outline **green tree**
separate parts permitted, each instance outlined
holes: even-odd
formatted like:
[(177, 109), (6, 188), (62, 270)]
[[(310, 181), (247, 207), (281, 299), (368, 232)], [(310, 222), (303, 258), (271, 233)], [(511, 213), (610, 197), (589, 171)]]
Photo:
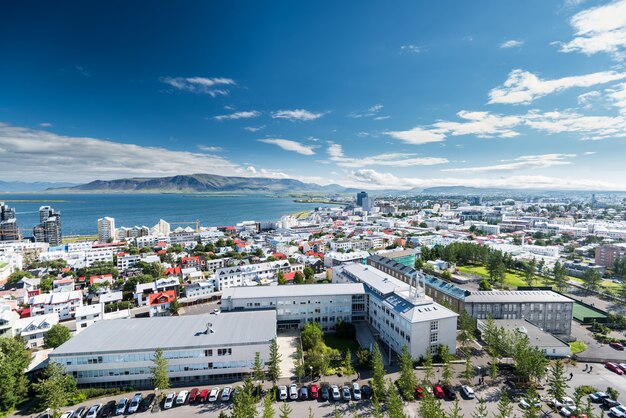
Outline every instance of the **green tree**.
[(312, 408), (313, 407), (309, 407), (308, 412), (308, 418), (315, 418), (314, 415)]
[(453, 376), (453, 371), (451, 365), (451, 357), (448, 346), (444, 344), (439, 346), (439, 356), (443, 364), (442, 371), (442, 380), (444, 384), (448, 385), (451, 383)]
[(342, 365), (344, 372), (347, 376), (350, 376), (356, 373), (356, 371), (353, 364), (351, 352), (348, 348), (345, 352), (343, 360)]
[(157, 348), (154, 355), (153, 360), (154, 365), (151, 369), (152, 379), (152, 383), (154, 388), (158, 388), (161, 390), (165, 390), (170, 387), (170, 383), (168, 371), (168, 362), (163, 353), (162, 348)]
[[(618, 399), (620, 395), (619, 391), (618, 391), (612, 387), (607, 387), (606, 393), (611, 397), (609, 398), (616, 400)], [(576, 389), (578, 389), (577, 387)]]
[(25, 343), (23, 339), (18, 337), (14, 338), (4, 337), (0, 339), (0, 416), (5, 412), (12, 410), (16, 405), (25, 400), (29, 387), (29, 382), (24, 373), (30, 362), (31, 354), (29, 350), (25, 347)]
[(170, 303), (170, 306), (169, 310), (172, 315), (178, 315), (179, 311), (181, 306), (179, 301), (176, 299)]
[[(463, 309), (459, 315), (458, 324), (459, 331), (457, 335), (457, 339), (461, 344), (462, 347), (465, 351), (465, 346), (470, 343), (474, 335), (476, 328), (474, 319)], [(469, 352), (465, 355), (469, 356)]]
[(253, 383), (247, 378), (242, 390), (237, 391), (233, 399), (233, 410), (231, 418), (253, 418), (257, 416), (257, 412), (255, 404), (255, 400), (252, 393), (253, 391)]
[(602, 281), (602, 277), (600, 273), (596, 270), (592, 269), (586, 269), (583, 273), (582, 277), (581, 277), (584, 283), (584, 287), (590, 292), (597, 291), (599, 288)]
[(465, 368), (463, 373), (463, 377), (468, 383), (470, 385), (474, 376), (474, 368), (471, 361), (471, 357), (467, 355), (465, 363)]
[(264, 404), (262, 418), (275, 418), (275, 411), (274, 407), (275, 395), (275, 391), (273, 390), (266, 395), (264, 399)]
[(541, 409), (535, 405), (539, 398), (536, 389), (532, 385), (528, 391), (527, 390), (526, 396), (526, 400), (530, 406), (524, 410), (523, 418), (539, 418), (540, 413)]
[(384, 401), (386, 397), (385, 376), (385, 368), (383, 362), (382, 355), (377, 344), (375, 344), (372, 353), (372, 387), (374, 395), (379, 401)]
[(552, 275), (552, 280), (557, 290), (562, 291), (566, 289), (567, 287), (568, 280), (567, 276), (567, 272), (564, 266), (557, 260), (553, 268)]
[(51, 278), (45, 278), (45, 277), (40, 280), (40, 289), (42, 293), (50, 293), (52, 289), (53, 283), (53, 279)]
[(432, 382), (434, 377), (433, 362), (432, 356), (430, 352), (431, 351), (427, 351), (423, 361), (424, 375), (424, 385), (429, 386)]
[(34, 387), (38, 403), (43, 408), (49, 408), (54, 416), (58, 416), (61, 408), (70, 402), (76, 391), (76, 382), (72, 376), (67, 375), (63, 366), (55, 362), (51, 362), (44, 370), (44, 378), (33, 385)]
[(301, 332), (301, 341), (303, 350), (307, 351), (315, 347), (323, 342), (323, 332), (319, 323), (315, 322), (309, 322), (305, 323)]
[(285, 402), (284, 401), (279, 410), (279, 418), (289, 418), (292, 411), (291, 407)]
[(413, 359), (406, 345), (403, 345), (401, 353), (399, 357), (400, 375), (399, 373), (398, 385), (402, 395), (406, 401), (414, 398), (414, 391), (417, 384), (417, 379), (413, 370)]
[(527, 286), (532, 286), (533, 283), (535, 279), (536, 261), (534, 258), (533, 259), (524, 265), (524, 281), (526, 282)]
[(497, 412), (494, 416), (494, 418), (510, 418), (513, 410), (513, 406), (509, 397), (505, 390), (501, 390), (499, 400), (497, 406)]
[(314, 280), (315, 273), (313, 269), (309, 266), (306, 266), (303, 271), (304, 275), (305, 278), (307, 282)]
[(302, 272), (297, 271), (294, 276), (294, 282), (297, 284), (303, 284), (305, 280), (304, 276)]
[(554, 365), (548, 377), (548, 388), (547, 392), (554, 398), (561, 402), (566, 395), (566, 391), (569, 386), (566, 381), (564, 374), (565, 373), (563, 363), (558, 359), (554, 364)]
[(253, 367), (253, 376), (255, 380), (260, 381), (264, 380), (264, 368), (262, 363), (260, 359), (260, 353), (256, 351)]
[(473, 418), (484, 418), (488, 417), (488, 412), (486, 404), (483, 398), (482, 398), (478, 400), (480, 401), (478, 406), (472, 415)]
[(453, 406), (452, 407), (446, 415), (446, 418), (462, 418), (463, 414), (461, 413), (461, 409), (459, 405), (459, 398), (457, 397), (454, 402)]
[(277, 281), (279, 285), (283, 285), (286, 284), (286, 280), (282, 271), (278, 271), (276, 274)]
[(10, 275), (7, 280), (7, 283), (11, 284), (15, 284), (19, 282), (21, 279), (26, 278), (31, 278), (33, 277), (31, 273), (26, 271), (23, 271), (18, 269)]
[(387, 387), (387, 398), (386, 402), (387, 410), (387, 416), (390, 418), (406, 418), (403, 407), (403, 403), (395, 389), (393, 382), (389, 379)]
[(432, 394), (425, 390), (424, 398), (422, 399), (418, 408), (418, 416), (426, 418), (445, 418), (445, 414), (441, 406), (440, 402), (436, 400)]
[(44, 336), (44, 344), (45, 348), (56, 348), (63, 344), (71, 338), (71, 334), (69, 329), (63, 325), (59, 324), (54, 324)]
[(270, 358), (268, 364), (268, 378), (275, 386), (280, 376), (281, 372), (280, 367), (281, 357), (276, 339), (275, 337), (270, 344)]

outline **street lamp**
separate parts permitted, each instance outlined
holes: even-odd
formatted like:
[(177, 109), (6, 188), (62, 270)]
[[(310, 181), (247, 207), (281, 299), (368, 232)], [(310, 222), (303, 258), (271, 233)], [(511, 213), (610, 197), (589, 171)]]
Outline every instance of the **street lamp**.
[(311, 377), (311, 383), (313, 380), (313, 372), (312, 374), (313, 370), (313, 367), (311, 366), (309, 366)]

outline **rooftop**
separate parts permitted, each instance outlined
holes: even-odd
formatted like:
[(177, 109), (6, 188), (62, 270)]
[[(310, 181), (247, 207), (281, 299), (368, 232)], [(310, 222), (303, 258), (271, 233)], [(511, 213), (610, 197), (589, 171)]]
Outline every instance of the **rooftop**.
[(526, 291), (474, 291), (465, 297), (465, 303), (486, 303), (499, 302), (503, 303), (524, 302), (528, 303), (551, 302), (572, 302), (574, 301), (562, 295), (552, 291), (542, 290), (530, 290)]
[(234, 287), (223, 289), (222, 295), (222, 299), (246, 299), (276, 297), (290, 297), (323, 296), (363, 294), (365, 289), (361, 283), (333, 283), (330, 284), (292, 285), (270, 286), (254, 286)]
[(425, 275), (425, 284), (430, 287), (438, 291), (450, 296), (454, 298), (463, 300), (469, 292), (464, 289), (457, 286), (451, 283), (437, 278), (433, 276)]
[[(84, 354), (99, 354), (115, 352), (146, 351), (152, 352), (158, 348), (165, 350), (175, 350), (185, 348), (195, 348), (202, 349), (206, 347), (255, 343), (267, 343), (276, 336), (276, 313), (273, 309), (268, 311), (230, 312), (216, 314), (143, 318), (117, 319), (97, 322), (59, 347), (52, 353), (50, 357)], [(209, 322), (213, 332), (206, 332)]]

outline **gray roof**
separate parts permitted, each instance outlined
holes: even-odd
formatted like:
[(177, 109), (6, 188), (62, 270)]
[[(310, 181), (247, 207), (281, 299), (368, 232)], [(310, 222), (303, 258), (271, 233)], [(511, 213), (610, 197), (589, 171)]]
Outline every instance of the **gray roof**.
[(464, 300), (467, 294), (471, 293), (464, 289), (446, 281), (437, 278), (429, 275), (425, 275), (425, 285), (445, 294), (459, 300)]
[[(253, 343), (268, 342), (276, 336), (276, 313), (273, 309), (266, 311), (242, 312), (231, 312), (216, 314), (106, 320), (97, 322), (54, 350), (50, 357), (81, 354), (100, 354), (114, 352), (153, 351), (157, 348), (167, 350)], [(209, 322), (214, 333), (205, 333)]]
[(247, 299), (277, 297), (294, 297), (346, 295), (364, 294), (365, 291), (362, 283), (333, 283), (330, 284), (292, 285), (268, 286), (252, 286), (234, 287), (223, 289), (222, 294), (222, 299)]
[(381, 271), (372, 266), (357, 264), (347, 264), (337, 268), (353, 275), (360, 281), (375, 289), (383, 295), (388, 295), (398, 290), (406, 290), (410, 288), (408, 284)]
[(554, 336), (544, 331), (540, 328), (526, 320), (522, 319), (518, 319), (514, 320), (510, 319), (505, 319), (501, 320), (494, 320), (495, 325), (511, 331), (515, 331), (524, 330), (530, 341), (531, 345), (541, 348), (548, 347), (568, 346), (569, 345)]
[(533, 291), (527, 290), (529, 291), (474, 291), (469, 295), (465, 297), (465, 303), (514, 303), (518, 302), (529, 303), (556, 302), (573, 302), (573, 300), (562, 295), (552, 291), (542, 290)]
[(372, 255), (367, 258), (377, 263), (379, 263), (403, 275), (410, 277), (414, 277), (418, 273), (414, 268), (410, 267), (398, 262), (394, 259), (386, 257), (384, 255)]

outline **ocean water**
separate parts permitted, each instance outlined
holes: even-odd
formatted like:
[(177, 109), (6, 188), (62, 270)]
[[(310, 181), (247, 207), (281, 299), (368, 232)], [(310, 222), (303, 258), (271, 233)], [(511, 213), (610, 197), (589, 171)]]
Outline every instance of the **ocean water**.
[[(23, 236), (32, 236), (32, 227), (39, 223), (38, 210), (40, 206), (48, 205), (61, 212), (63, 235), (97, 235), (97, 219), (106, 216), (115, 218), (116, 227), (153, 226), (161, 219), (171, 222), (186, 222), (200, 220), (201, 226), (217, 226), (232, 225), (243, 220), (266, 221), (278, 220), (281, 216), (322, 206), (318, 203), (295, 203), (292, 198), (275, 198), (258, 195), (197, 195), (175, 194), (18, 194), (0, 193), (0, 201), (16, 209), (17, 221)], [(172, 225), (172, 230), (176, 227), (185, 225)]]

